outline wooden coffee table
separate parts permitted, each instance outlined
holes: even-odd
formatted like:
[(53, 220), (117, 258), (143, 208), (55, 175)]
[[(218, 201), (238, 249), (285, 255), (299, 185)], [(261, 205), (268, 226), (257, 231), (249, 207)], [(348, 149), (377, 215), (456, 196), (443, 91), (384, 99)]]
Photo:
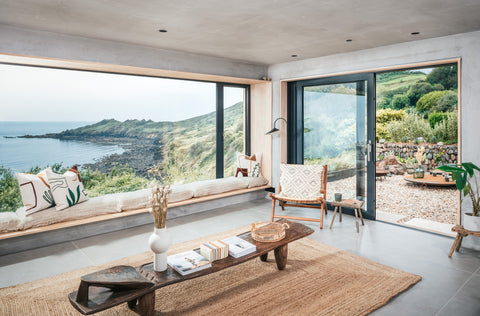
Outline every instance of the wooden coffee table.
[(152, 263), (145, 264), (135, 268), (128, 266), (119, 266), (97, 272), (81, 277), (81, 282), (78, 291), (73, 292), (68, 295), (71, 304), (80, 312), (87, 315), (102, 311), (126, 302), (131, 309), (142, 315), (153, 315), (155, 303), (155, 290), (172, 284), (214, 273), (258, 257), (263, 261), (267, 261), (268, 253), (273, 250), (278, 270), (283, 270), (287, 264), (288, 243), (302, 238), (312, 234), (314, 230), (302, 224), (281, 219), (278, 223), (287, 223), (291, 226), (286, 231), (285, 239), (275, 242), (258, 242), (253, 240), (249, 231), (238, 236), (256, 245), (256, 251), (239, 258), (229, 257), (212, 262), (212, 267), (188, 275), (182, 276), (169, 267), (165, 272), (154, 272)]
[(447, 183), (443, 177), (439, 175), (435, 176), (427, 174), (425, 174), (423, 178), (414, 178), (413, 175), (408, 175), (404, 177), (404, 181), (405, 180), (409, 182), (418, 184), (422, 186), (435, 186), (452, 187), (456, 185), (455, 181), (448, 181)]

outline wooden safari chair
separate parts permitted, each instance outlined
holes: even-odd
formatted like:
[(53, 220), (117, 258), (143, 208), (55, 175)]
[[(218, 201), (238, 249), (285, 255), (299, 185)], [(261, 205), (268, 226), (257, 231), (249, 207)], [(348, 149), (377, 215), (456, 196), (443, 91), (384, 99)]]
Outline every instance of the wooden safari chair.
[[(321, 230), (323, 227), (323, 222), (324, 212), (327, 213), (326, 200), (327, 172), (327, 165), (306, 165), (280, 164), (280, 177), (279, 190), (278, 194), (271, 193), (270, 196), (272, 199), (272, 210), (271, 221), (277, 218), (300, 220), (319, 222)], [(283, 211), (288, 206), (311, 208), (320, 209), (320, 218), (310, 218), (293, 216), (279, 215), (275, 215), (275, 207), (277, 199)]]

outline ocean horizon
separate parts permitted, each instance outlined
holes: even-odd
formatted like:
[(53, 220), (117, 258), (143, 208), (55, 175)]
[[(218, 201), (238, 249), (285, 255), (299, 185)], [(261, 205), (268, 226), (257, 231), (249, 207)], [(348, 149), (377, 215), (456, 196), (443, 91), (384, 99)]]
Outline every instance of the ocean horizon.
[(16, 172), (26, 172), (35, 167), (44, 167), (51, 166), (56, 163), (60, 163), (64, 166), (67, 167), (95, 162), (106, 156), (123, 153), (124, 149), (120, 146), (115, 144), (72, 140), (64, 140), (49, 138), (18, 138), (19, 136), (30, 135), (41, 135), (49, 133), (58, 133), (68, 129), (72, 129), (95, 123), (96, 122), (76, 122), (56, 121), (47, 122), (43, 121), (39, 122), (23, 121), (0, 121), (0, 166), (11, 169)]

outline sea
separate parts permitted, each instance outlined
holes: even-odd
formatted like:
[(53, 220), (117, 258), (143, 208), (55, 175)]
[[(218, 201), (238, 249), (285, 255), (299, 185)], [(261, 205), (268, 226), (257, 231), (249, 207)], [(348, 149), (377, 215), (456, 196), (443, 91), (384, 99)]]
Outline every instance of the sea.
[(12, 122), (0, 121), (0, 166), (11, 169), (16, 172), (27, 172), (33, 167), (44, 167), (51, 166), (55, 163), (60, 163), (65, 167), (89, 163), (93, 163), (99, 160), (103, 157), (117, 153), (120, 154), (125, 151), (121, 146), (114, 144), (72, 140), (63, 140), (47, 138), (20, 138), (17, 136), (30, 135), (41, 135), (49, 133), (57, 133), (68, 129), (72, 129), (91, 124), (95, 122)]

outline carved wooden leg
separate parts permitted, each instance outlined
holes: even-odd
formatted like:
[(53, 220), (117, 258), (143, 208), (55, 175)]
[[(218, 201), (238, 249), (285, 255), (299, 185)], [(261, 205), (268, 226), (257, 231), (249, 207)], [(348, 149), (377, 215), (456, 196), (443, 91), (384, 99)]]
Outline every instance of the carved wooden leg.
[(339, 209), (339, 222), (342, 222), (342, 206), (340, 206)]
[(356, 208), (354, 209), (356, 220), (356, 224), (357, 234), (359, 231), (358, 216), (358, 209)]
[(272, 223), (274, 221), (275, 205), (275, 200), (276, 199), (272, 198), (272, 208), (271, 219)]
[(141, 315), (144, 316), (153, 316), (154, 314), (155, 300), (155, 291), (148, 293), (138, 298), (137, 312)]
[(461, 246), (462, 240), (463, 242), (463, 237), (467, 236), (466, 234), (460, 233), (460, 237), (458, 242), (457, 244), (456, 251), (458, 252)]
[(268, 258), (268, 252), (260, 256), (261, 261), (266, 262)]
[(132, 300), (127, 302), (128, 307), (132, 310), (134, 310), (137, 304), (137, 299)]
[(277, 267), (279, 270), (283, 270), (285, 267), (287, 262), (288, 248), (288, 244), (286, 244), (284, 245), (279, 247), (275, 249), (274, 250), (275, 258), (277, 266)]
[[(452, 246), (450, 251), (448, 255), (448, 257), (452, 257), (452, 255), (459, 242), (459, 241), (461, 234), (459, 233), (457, 233), (457, 235)], [(458, 249), (457, 250), (458, 252)]]
[(89, 285), (87, 282), (81, 281), (78, 289), (77, 294), (76, 301), (80, 303), (87, 304), (88, 300)]
[(362, 226), (364, 226), (364, 222), (361, 209), (360, 207), (358, 210), (359, 211), (359, 215), (361, 220)]
[(334, 212), (332, 217), (331, 226), (330, 224), (330, 229), (332, 229), (332, 228), (336, 214), (338, 207), (339, 206), (335, 206)]

